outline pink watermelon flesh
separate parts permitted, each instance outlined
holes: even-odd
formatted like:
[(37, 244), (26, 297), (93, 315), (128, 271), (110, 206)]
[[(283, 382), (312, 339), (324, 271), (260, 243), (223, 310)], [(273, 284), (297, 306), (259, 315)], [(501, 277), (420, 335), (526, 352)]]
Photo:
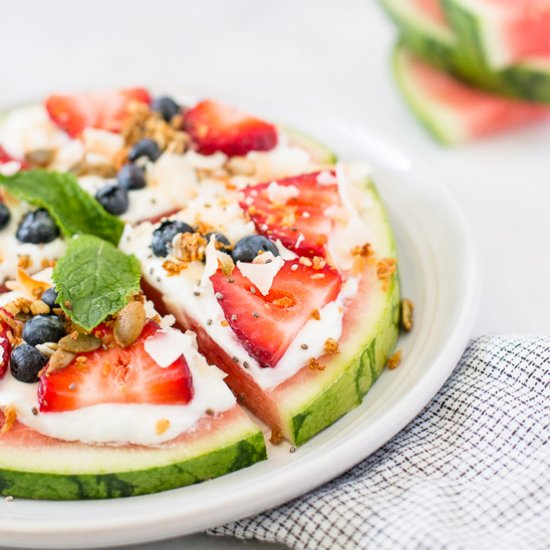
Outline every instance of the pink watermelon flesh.
[(546, 0), (479, 0), (480, 3), (496, 9), (498, 21), (492, 20), (490, 24), (497, 24), (501, 25), (500, 32), (503, 42), (509, 52), (510, 60), (519, 61), (530, 56), (539, 57), (550, 56), (550, 2)]
[(411, 53), (407, 53), (410, 78), (416, 81), (417, 86), (423, 89), (426, 99), (426, 104), (435, 103), (449, 111), (456, 113), (456, 117), (461, 120), (466, 134), (471, 138), (481, 137), (498, 133), (502, 131), (546, 118), (550, 115), (550, 107), (506, 98), (479, 90), (462, 82), (446, 73), (436, 69)]
[(420, 10), (434, 22), (441, 25), (448, 26), (448, 23), (446, 17), (439, 0), (413, 0), (416, 7)]
[[(495, 16), (491, 18), (489, 24), (497, 26), (502, 44), (507, 50), (510, 63), (518, 62), (530, 57), (550, 57), (550, 2), (546, 0), (479, 0), (480, 7), (484, 5), (494, 10)], [(417, 8), (434, 22), (448, 28), (448, 23), (440, 0), (412, 0)]]

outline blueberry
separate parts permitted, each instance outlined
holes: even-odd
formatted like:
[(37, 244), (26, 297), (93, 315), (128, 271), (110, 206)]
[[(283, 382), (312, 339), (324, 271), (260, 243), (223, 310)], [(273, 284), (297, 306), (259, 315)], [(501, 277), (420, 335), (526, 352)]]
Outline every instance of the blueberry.
[(55, 307), (59, 307), (59, 304), (57, 303), (58, 295), (54, 287), (51, 287), (45, 291), (41, 296), (41, 300), (52, 309)]
[(205, 235), (204, 236), (208, 243), (210, 240), (210, 238), (213, 234), (216, 238), (216, 242), (221, 244), (222, 245), (220, 249), (223, 251), (231, 247), (231, 243), (230, 242), (226, 236), (218, 232), (210, 232)]
[(140, 158), (145, 156), (149, 159), (154, 162), (159, 158), (160, 154), (160, 150), (158, 144), (153, 140), (148, 138), (144, 138), (133, 145), (128, 154), (128, 158), (130, 162), (134, 162)]
[(154, 254), (159, 257), (163, 257), (167, 256), (169, 247), (175, 236), (180, 233), (193, 233), (194, 231), (192, 227), (184, 222), (173, 220), (165, 220), (160, 225), (153, 233), (152, 237), (151, 246)]
[(128, 190), (137, 190), (146, 187), (146, 182), (143, 168), (133, 164), (126, 164), (118, 171), (117, 178), (118, 184), (122, 187)]
[(31, 345), (25, 344), (21, 344), (13, 349), (10, 361), (10, 369), (14, 378), (22, 382), (29, 383), (37, 382), (39, 373), (48, 361), (48, 357)]
[(66, 335), (66, 331), (62, 320), (55, 315), (36, 315), (26, 322), (23, 329), (22, 336), (26, 343), (34, 346), (48, 342), (58, 342), (62, 337)]
[(152, 101), (151, 108), (153, 111), (157, 112), (162, 116), (165, 121), (170, 122), (173, 117), (181, 112), (181, 106), (177, 103), (171, 98), (166, 96), (163, 96), (156, 98)]
[(11, 218), (11, 216), (10, 212), (8, 208), (4, 203), (0, 202), (0, 230), (4, 229), (8, 224)]
[(108, 184), (98, 190), (95, 196), (96, 200), (100, 203), (107, 212), (114, 215), (120, 215), (124, 213), (128, 210), (129, 204), (128, 193), (126, 189), (116, 184)]
[(17, 239), (24, 243), (43, 244), (48, 243), (56, 239), (59, 235), (59, 229), (49, 214), (45, 209), (39, 209), (25, 214), (18, 227), (16, 234)]
[(236, 243), (231, 255), (234, 261), (251, 262), (255, 259), (259, 251), (270, 252), (275, 256), (279, 256), (279, 252), (275, 244), (270, 240), (265, 237), (258, 235), (249, 235), (241, 239)]

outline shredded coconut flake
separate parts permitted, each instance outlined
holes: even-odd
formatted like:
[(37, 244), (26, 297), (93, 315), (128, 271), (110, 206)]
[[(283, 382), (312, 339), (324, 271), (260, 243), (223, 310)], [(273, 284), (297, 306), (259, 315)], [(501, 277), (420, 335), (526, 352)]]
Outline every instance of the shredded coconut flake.
[(337, 183), (337, 180), (333, 174), (329, 171), (325, 170), (325, 171), (320, 172), (317, 177), (317, 182), (322, 185), (329, 185)]
[(286, 186), (280, 185), (273, 180), (267, 188), (267, 194), (270, 201), (281, 204), (286, 204), (290, 199), (295, 198), (299, 195), (299, 190), (296, 186), (292, 185)]
[(284, 246), (280, 239), (275, 240), (275, 244), (277, 248), (282, 259), (286, 261), (295, 259), (298, 257), (295, 253), (288, 249)]
[(237, 266), (242, 275), (248, 279), (251, 283), (255, 285), (264, 296), (269, 293), (275, 277), (284, 264), (284, 260), (279, 256), (273, 256), (272, 252), (267, 252), (255, 258), (257, 259), (252, 263), (237, 262)]

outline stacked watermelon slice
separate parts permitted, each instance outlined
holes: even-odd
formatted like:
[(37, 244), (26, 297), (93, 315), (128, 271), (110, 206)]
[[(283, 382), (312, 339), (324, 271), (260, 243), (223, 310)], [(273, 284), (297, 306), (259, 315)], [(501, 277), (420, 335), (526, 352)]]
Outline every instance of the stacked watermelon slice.
[(399, 29), (401, 38), (394, 52), (394, 69), (397, 83), (405, 99), (418, 118), (440, 142), (451, 145), (503, 131), (530, 122), (550, 117), (550, 2), (546, 0), (381, 0), (382, 4)]

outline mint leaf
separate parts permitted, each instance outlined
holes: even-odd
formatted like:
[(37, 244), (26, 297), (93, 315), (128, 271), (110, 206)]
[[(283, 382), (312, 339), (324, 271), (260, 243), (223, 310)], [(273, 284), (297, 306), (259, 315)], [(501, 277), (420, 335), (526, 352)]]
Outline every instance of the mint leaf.
[(128, 298), (140, 290), (140, 264), (135, 256), (125, 254), (113, 245), (94, 236), (84, 235), (73, 238), (69, 243), (66, 253), (57, 263), (53, 272), (53, 278), (58, 295), (58, 302), (69, 317), (77, 324), (90, 331), (112, 314), (123, 308), (128, 302)]
[(38, 207), (45, 208), (50, 214), (64, 235), (68, 237), (78, 234), (89, 234), (98, 236), (116, 245), (119, 241), (124, 227), (123, 222), (107, 212), (103, 208), (96, 200), (80, 187), (74, 175), (37, 169), (38, 170), (22, 171), (10, 176), (0, 175), (0, 186), (16, 197)]

